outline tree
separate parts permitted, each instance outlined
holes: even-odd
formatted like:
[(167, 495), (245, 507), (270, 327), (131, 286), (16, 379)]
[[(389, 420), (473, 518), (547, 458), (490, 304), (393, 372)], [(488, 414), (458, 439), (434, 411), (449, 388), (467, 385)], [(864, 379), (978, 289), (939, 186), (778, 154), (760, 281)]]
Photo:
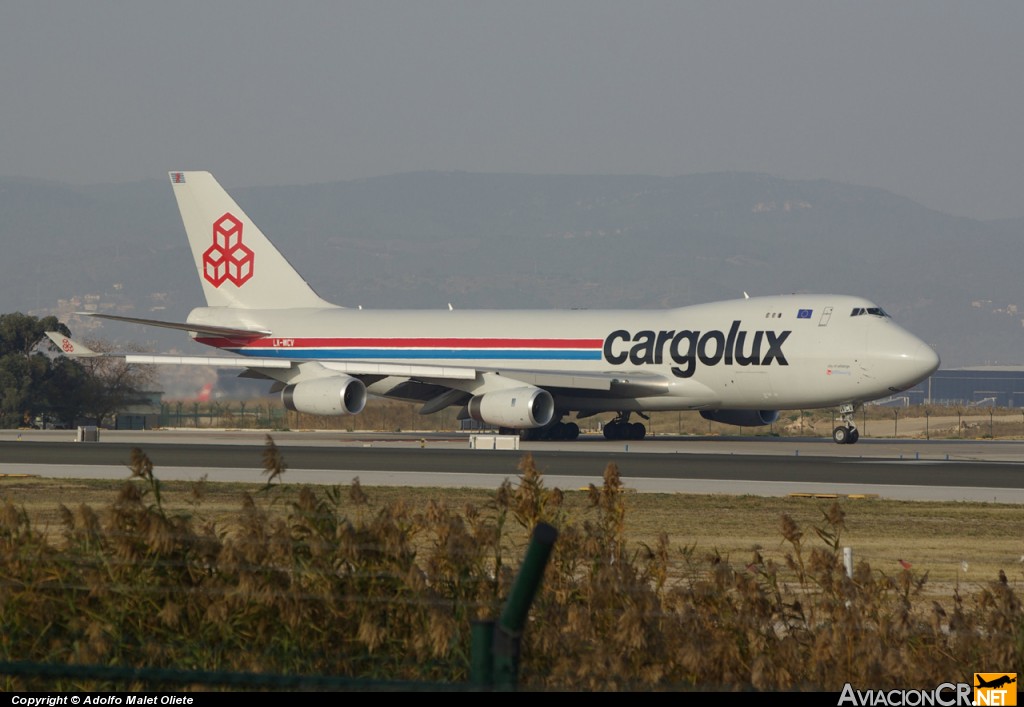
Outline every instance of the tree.
[[(146, 401), (145, 392), (151, 389), (156, 380), (156, 372), (152, 366), (127, 363), (123, 357), (96, 357), (81, 359), (86, 379), (86, 396), (85, 411), (101, 425), (119, 411), (128, 406)], [(109, 341), (90, 339), (84, 343), (95, 352), (109, 352), (114, 348)], [(141, 350), (137, 345), (127, 345), (127, 350), (137, 352)]]
[[(0, 427), (15, 427), (32, 425), (38, 416), (49, 417), (71, 427), (82, 416), (92, 417), (100, 424), (124, 407), (143, 400), (143, 391), (154, 383), (155, 373), (151, 367), (127, 363), (123, 358), (105, 357), (78, 359), (51, 355), (59, 350), (46, 337), (46, 331), (57, 331), (68, 337), (71, 331), (54, 316), (38, 318), (20, 313), (0, 315)], [(95, 351), (109, 351), (113, 348), (107, 341), (86, 342)]]
[[(40, 344), (46, 339), (45, 331), (57, 331), (70, 336), (70, 331), (56, 317), (50, 316), (41, 319), (20, 313), (0, 314), (0, 427), (16, 427), (31, 424), (35, 417), (49, 411), (49, 394), (54, 392), (49, 386), (53, 371), (52, 359), (39, 351)], [(70, 375), (70, 370), (63, 370), (64, 375)]]
[(31, 356), (36, 350), (39, 344), (46, 340), (46, 331), (58, 331), (66, 336), (70, 336), (70, 330), (54, 316), (48, 316), (41, 319), (18, 312), (0, 315), (0, 357), (12, 354), (19, 354), (26, 358)]
[(66, 427), (72, 427), (89, 406), (89, 401), (93, 393), (89, 378), (83, 366), (76, 360), (63, 356), (52, 359), (50, 372), (42, 387), (42, 392), (47, 415), (52, 420)]

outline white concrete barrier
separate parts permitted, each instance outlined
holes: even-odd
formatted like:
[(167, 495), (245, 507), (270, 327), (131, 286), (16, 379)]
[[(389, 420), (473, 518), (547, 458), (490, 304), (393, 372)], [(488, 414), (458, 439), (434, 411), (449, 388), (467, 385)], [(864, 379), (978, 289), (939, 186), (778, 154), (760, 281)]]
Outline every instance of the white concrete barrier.
[(470, 449), (505, 450), (518, 450), (520, 440), (518, 435), (470, 435)]

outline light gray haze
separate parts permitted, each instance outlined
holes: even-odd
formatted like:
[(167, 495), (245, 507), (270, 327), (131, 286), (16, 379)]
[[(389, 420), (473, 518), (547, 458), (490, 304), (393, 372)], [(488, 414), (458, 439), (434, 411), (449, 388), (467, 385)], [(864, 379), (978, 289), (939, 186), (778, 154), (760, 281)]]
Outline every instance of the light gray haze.
[(675, 175), (723, 171), (755, 171), (792, 179), (825, 179), (883, 188), (948, 213), (987, 219), (1024, 216), (1024, 40), (1024, 2), (999, 0), (981, 3), (922, 0), (841, 3), (812, 1), (610, 2), (603, 0), (429, 1), (17, 2), (0, 6), (0, 174), (85, 184), (161, 178), (170, 169), (210, 169), (229, 187), (327, 182), (422, 170), (534, 173)]

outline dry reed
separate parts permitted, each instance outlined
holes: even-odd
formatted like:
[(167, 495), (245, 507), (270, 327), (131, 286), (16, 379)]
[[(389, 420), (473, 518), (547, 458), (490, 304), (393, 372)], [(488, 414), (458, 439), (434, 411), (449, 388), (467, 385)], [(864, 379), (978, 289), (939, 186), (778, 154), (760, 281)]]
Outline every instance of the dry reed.
[[(601, 487), (591, 486), (586, 510), (569, 512), (559, 489), (548, 488), (529, 455), (523, 458), (517, 483), (506, 482), (487, 504), (455, 509), (437, 501), (420, 508), (399, 500), (375, 509), (358, 481), (347, 487), (305, 487), (287, 495), (285, 457), (268, 436), (264, 458), (267, 481), (260, 491), (244, 494), (232, 519), (203, 516), (203, 483), (193, 485), (190, 511), (166, 510), (158, 477), (143, 451), (132, 454), (131, 476), (106, 509), (60, 507), (63, 532), (58, 540), (36, 528), (24, 510), (6, 502), (0, 509), (0, 660), (302, 675), (330, 675), (375, 680), (463, 683), (468, 679), (471, 621), (497, 617), (534, 526), (542, 521), (558, 527), (559, 536), (523, 637), (520, 685), (531, 690), (679, 690), (683, 689), (840, 690), (847, 681), (861, 688), (932, 687), (944, 681), (968, 681), (976, 670), (1024, 671), (1024, 612), (1011, 586), (997, 577), (968, 598), (954, 590), (946, 609), (922, 592), (928, 578), (906, 569), (891, 575), (861, 562), (848, 577), (841, 560), (845, 510), (834, 503), (810, 530), (783, 516), (778, 531), (786, 546), (784, 560), (765, 559), (758, 550), (742, 565), (695, 545), (674, 546), (664, 533), (652, 545), (627, 544), (625, 492), (615, 465), (607, 466)], [(8, 690), (147, 689), (142, 683), (114, 684), (88, 679), (5, 677), (0, 684)]]

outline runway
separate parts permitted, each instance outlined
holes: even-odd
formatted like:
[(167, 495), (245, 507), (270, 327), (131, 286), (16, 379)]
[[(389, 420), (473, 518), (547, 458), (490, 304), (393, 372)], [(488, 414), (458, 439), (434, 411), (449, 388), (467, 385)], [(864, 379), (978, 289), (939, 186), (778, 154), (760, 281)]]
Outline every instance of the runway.
[[(597, 436), (568, 443), (522, 443), (518, 451), (469, 449), (469, 434), (403, 433), (271, 432), (289, 468), (283, 480), (294, 483), (348, 484), (357, 476), (364, 485), (496, 488), (507, 478), (515, 480), (523, 454), (532, 453), (547, 485), (573, 489), (601, 483), (606, 464), (617, 464), (626, 487), (642, 492), (771, 495), (872, 495), (892, 499), (1024, 503), (1024, 441), (895, 440), (863, 439), (856, 445), (840, 446), (822, 438), (718, 437), (661, 437), (640, 442), (609, 442)], [(262, 483), (262, 457), (268, 432), (223, 430), (102, 431), (96, 442), (74, 442), (75, 431), (0, 431), (0, 474), (71, 478), (127, 478), (131, 448), (139, 447), (151, 458), (158, 478)]]

